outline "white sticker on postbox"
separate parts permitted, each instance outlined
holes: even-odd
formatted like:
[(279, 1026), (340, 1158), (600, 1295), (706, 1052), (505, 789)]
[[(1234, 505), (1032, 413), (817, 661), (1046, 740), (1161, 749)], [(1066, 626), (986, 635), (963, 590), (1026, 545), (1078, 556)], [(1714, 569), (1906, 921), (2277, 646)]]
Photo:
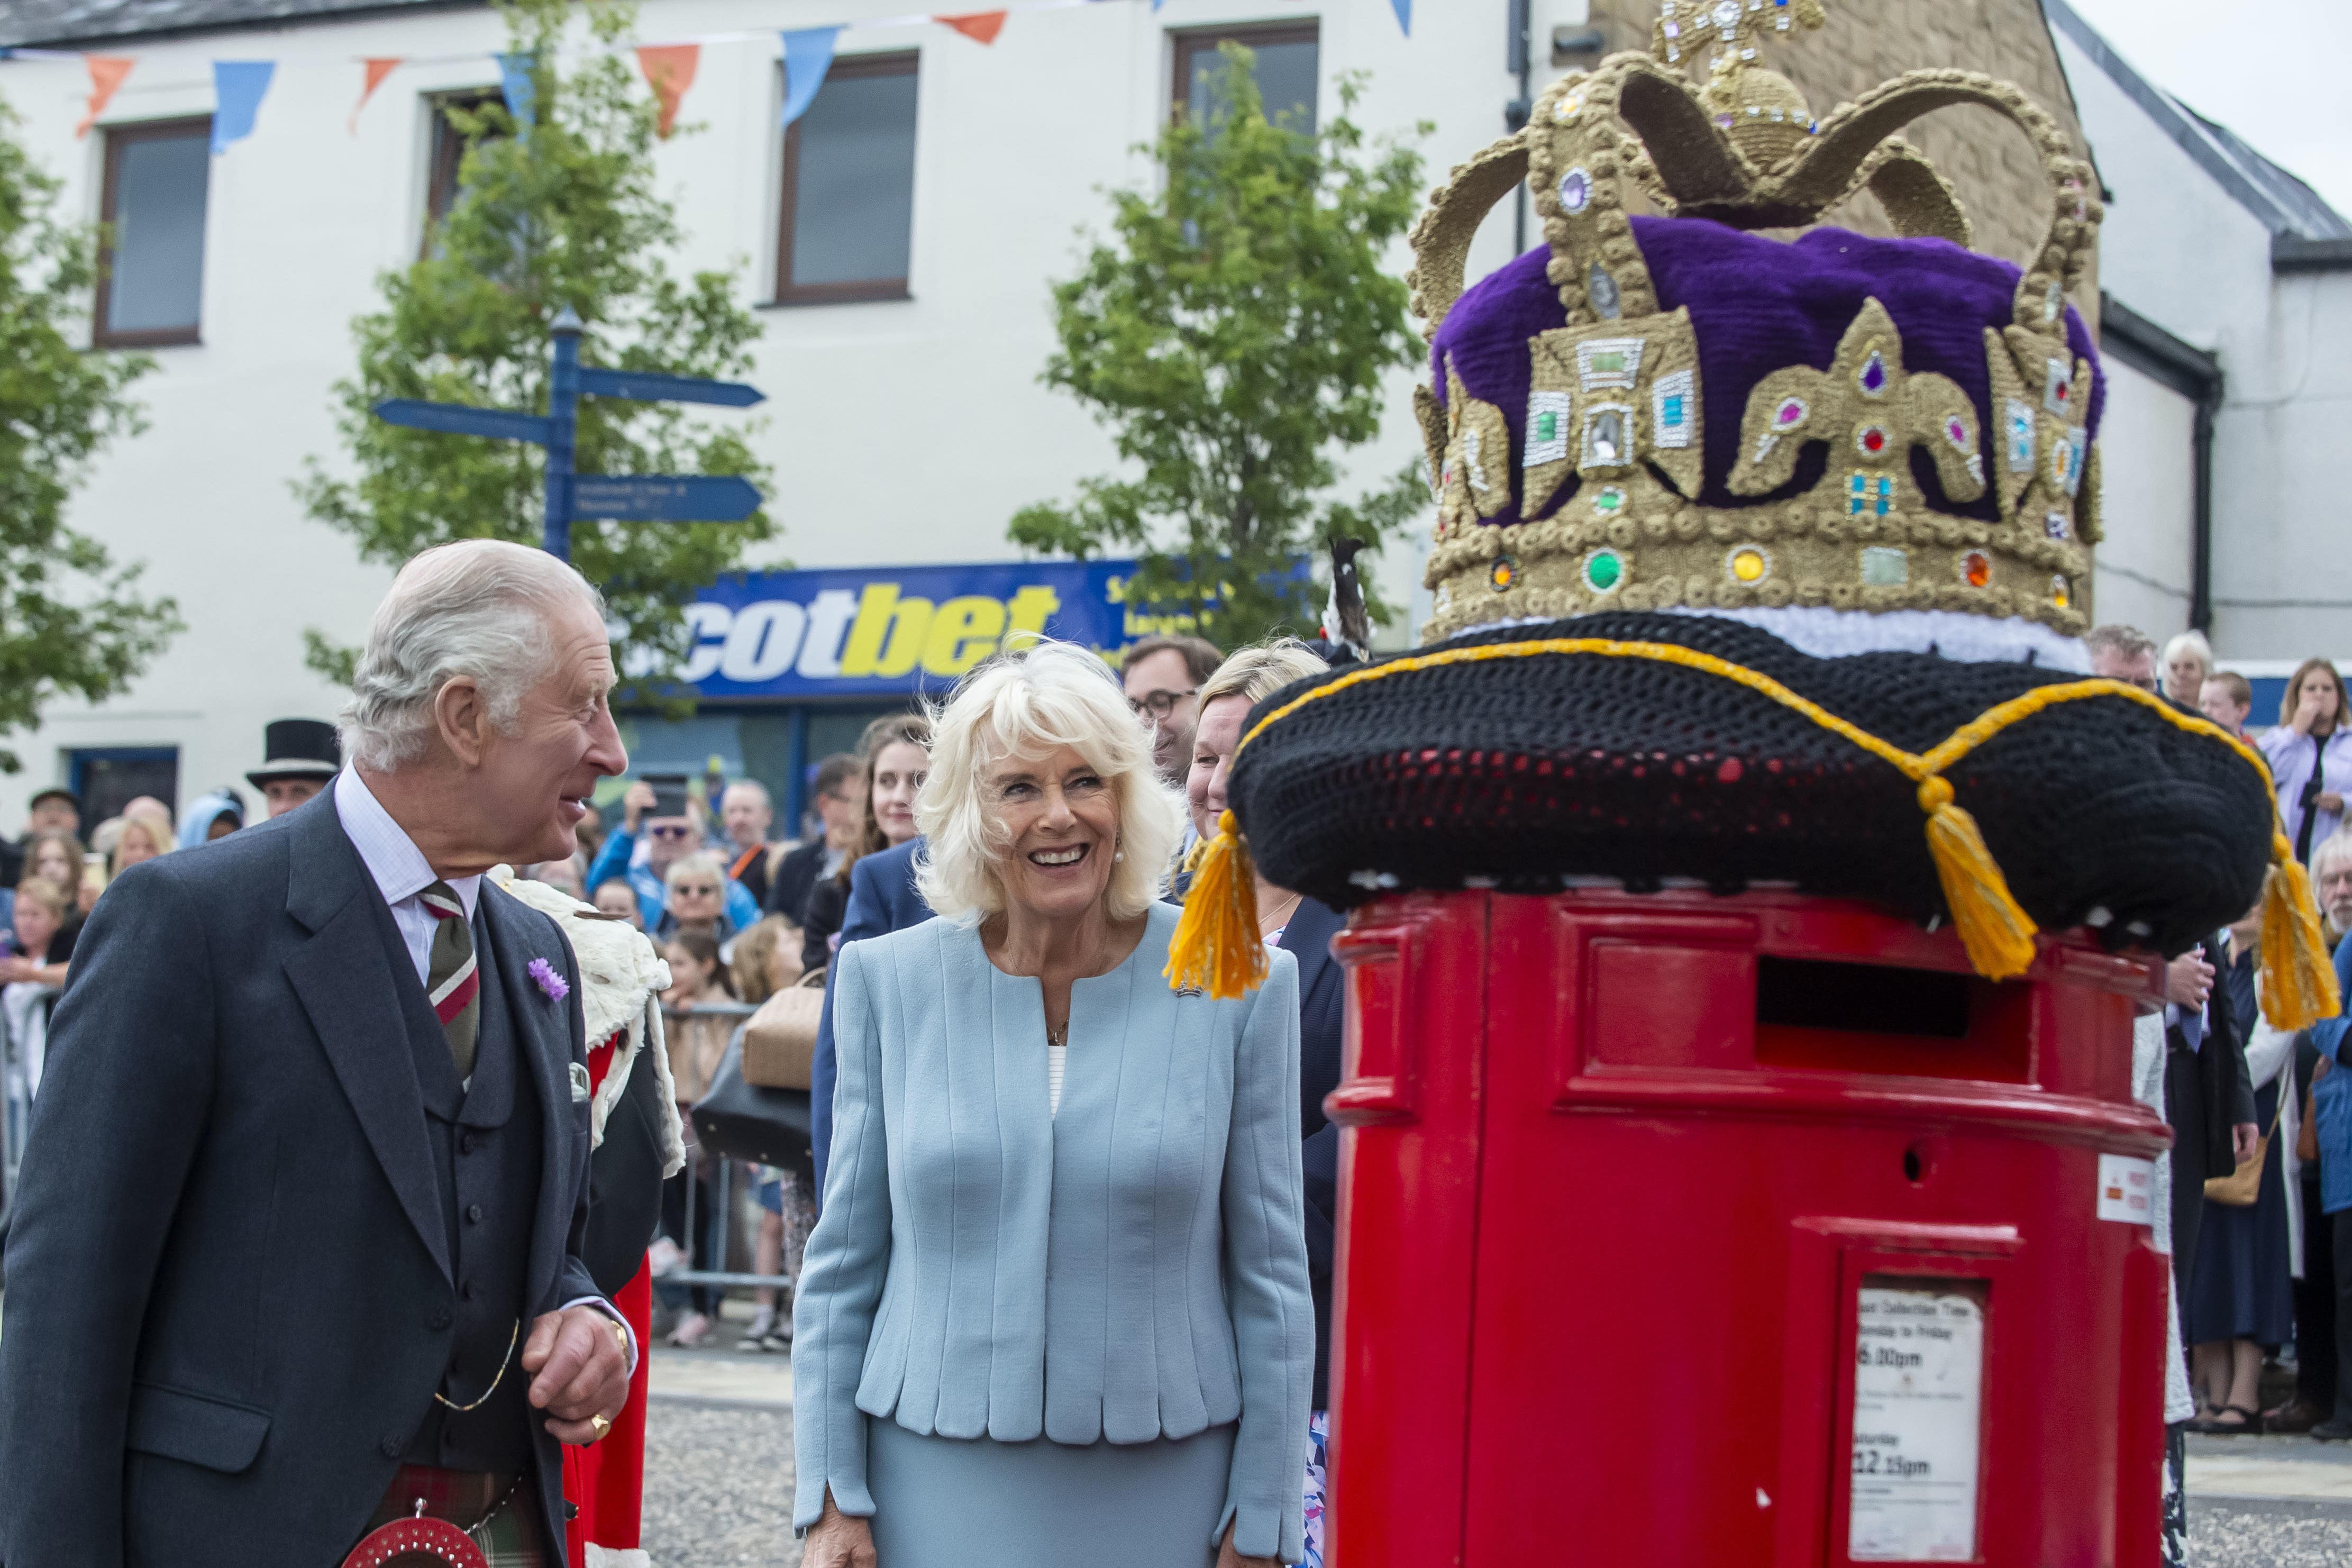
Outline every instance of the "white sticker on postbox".
[(1859, 1291), (1850, 1492), (1848, 1557), (1854, 1562), (1966, 1563), (1977, 1557), (1985, 1307), (1976, 1296), (1923, 1282), (1912, 1288), (1866, 1285)]
[(2097, 1219), (2146, 1226), (2153, 1225), (2153, 1193), (2155, 1167), (2152, 1161), (2104, 1152), (2098, 1158), (2098, 1186), (2095, 1212)]

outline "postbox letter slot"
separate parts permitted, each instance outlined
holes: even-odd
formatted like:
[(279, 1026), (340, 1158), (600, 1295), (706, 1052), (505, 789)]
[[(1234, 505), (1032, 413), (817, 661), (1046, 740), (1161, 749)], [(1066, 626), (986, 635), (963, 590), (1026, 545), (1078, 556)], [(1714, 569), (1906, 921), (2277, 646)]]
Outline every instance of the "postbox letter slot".
[(1758, 1063), (1769, 1067), (2018, 1082), (2031, 1079), (2030, 986), (1996, 984), (1960, 973), (1901, 966), (1766, 956), (1759, 958), (1755, 1011)]
[(1346, 1012), (1342, 1048), (1343, 1080), (1325, 1101), (1326, 1114), (1343, 1124), (1362, 1126), (1411, 1120), (1413, 1110), (1410, 1004), (1405, 989), (1410, 965), (1403, 961), (1412, 938), (1406, 931), (1376, 929), (1344, 931), (1334, 940), (1333, 953), (1345, 968), (1352, 1005)]

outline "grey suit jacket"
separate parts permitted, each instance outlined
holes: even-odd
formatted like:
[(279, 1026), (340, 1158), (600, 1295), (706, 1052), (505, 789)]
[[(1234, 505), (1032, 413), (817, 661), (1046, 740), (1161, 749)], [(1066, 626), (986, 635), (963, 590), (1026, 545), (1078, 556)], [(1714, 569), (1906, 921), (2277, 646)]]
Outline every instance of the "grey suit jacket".
[(1161, 974), (1181, 910), (1157, 904), (1138, 950), (1111, 973), (1075, 984), (1061, 1114), (1050, 1112), (1042, 986), (994, 969), (976, 931), (940, 920), (844, 947), (836, 963), (836, 1131), (824, 1211), (807, 1249), (795, 1312), (796, 1523), (814, 1521), (828, 1485), (843, 1512), (873, 1514), (865, 1468), (867, 1417), (947, 1437), (1138, 1443), (1239, 1421), (1223, 1515), (1242, 1553), (1299, 1559), (1314, 1326), (1302, 1233), (1296, 961), (1276, 951), (1265, 985), (1238, 1001), (1173, 993)]
[[(251, 1563), (336, 1563), (352, 1547), (428, 1409), (447, 1360), (457, 1288), (406, 1019), (432, 1017), (388, 909), (341, 826), (331, 789), (288, 816), (133, 868), (99, 900), (60, 1000), (7, 1246), (6, 1333), (0, 1340), (0, 1563), (8, 1568), (248, 1568)], [(586, 1062), (576, 965), (553, 921), (485, 883), (482, 917), (543, 1123), (544, 1154), (525, 1277), (530, 1315), (597, 1292), (578, 1256), (587, 1204), (588, 1106), (572, 1099), (572, 1064)], [(535, 1425), (543, 1517), (560, 1543), (561, 1448)], [(546, 958), (572, 984), (568, 1001), (553, 1002), (526, 977), (532, 958)]]

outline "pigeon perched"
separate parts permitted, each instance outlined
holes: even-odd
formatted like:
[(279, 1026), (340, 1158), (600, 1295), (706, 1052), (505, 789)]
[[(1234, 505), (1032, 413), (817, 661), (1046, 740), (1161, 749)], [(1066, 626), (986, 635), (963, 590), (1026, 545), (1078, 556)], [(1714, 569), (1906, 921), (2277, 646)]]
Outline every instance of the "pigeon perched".
[(1322, 619), (1322, 637), (1336, 653), (1343, 650), (1359, 661), (1368, 660), (1370, 628), (1354, 557), (1363, 547), (1363, 541), (1344, 537), (1331, 542), (1331, 588)]

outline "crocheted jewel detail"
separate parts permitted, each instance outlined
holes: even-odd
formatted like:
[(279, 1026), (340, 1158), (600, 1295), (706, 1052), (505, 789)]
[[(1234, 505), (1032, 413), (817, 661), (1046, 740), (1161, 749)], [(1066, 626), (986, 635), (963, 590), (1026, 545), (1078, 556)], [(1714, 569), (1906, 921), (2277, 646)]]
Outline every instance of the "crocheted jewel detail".
[(1628, 498), (1623, 487), (1612, 484), (1603, 487), (1593, 495), (1592, 507), (1595, 514), (1604, 518), (1615, 516), (1623, 510)]
[(1572, 216), (1583, 213), (1591, 203), (1592, 190), (1591, 177), (1582, 166), (1571, 169), (1560, 178), (1558, 188), (1559, 205), (1565, 212)]
[(1595, 311), (1603, 319), (1617, 320), (1621, 313), (1621, 291), (1613, 277), (1596, 262), (1591, 267), (1587, 280), (1587, 297)]
[(1562, 460), (1570, 456), (1570, 395), (1563, 391), (1538, 389), (1530, 392), (1523, 466), (1529, 468), (1542, 463)]
[(2005, 407), (2007, 465), (2012, 473), (2031, 473), (2035, 466), (2035, 431), (2032, 409), (2021, 400), (2009, 400)]
[(2070, 535), (2070, 523), (2064, 513), (2055, 510), (2045, 512), (2043, 524), (2046, 536), (2053, 541), (2064, 542)]
[(1576, 347), (1580, 382), (1583, 390), (1630, 389), (1635, 386), (1645, 343), (1642, 338), (1597, 338), (1579, 342)]
[(1864, 395), (1874, 398), (1883, 395), (1888, 384), (1888, 375), (1885, 357), (1874, 347), (1868, 354), (1858, 378), (1858, 385)]
[(1893, 476), (1884, 472), (1856, 470), (1850, 475), (1848, 516), (1888, 516), (1894, 510), (1895, 485)]
[(1612, 592), (1622, 584), (1626, 575), (1624, 558), (1614, 549), (1601, 548), (1590, 552), (1583, 564), (1582, 575), (1586, 587), (1595, 594), (1607, 594)]
[(1981, 550), (1971, 550), (1963, 552), (1958, 559), (1958, 569), (1961, 579), (1969, 587), (1981, 589), (1990, 585), (1992, 574), (1992, 563), (1989, 555)]
[(1696, 404), (1695, 373), (1683, 369), (1659, 377), (1654, 384), (1652, 442), (1656, 447), (1686, 448), (1693, 445), (1693, 413)]
[(1725, 560), (1725, 570), (1733, 582), (1745, 586), (1752, 586), (1761, 583), (1770, 574), (1772, 563), (1769, 553), (1759, 545), (1743, 544), (1729, 552)]
[(1856, 433), (1856, 448), (1868, 457), (1875, 458), (1885, 454), (1890, 439), (1886, 429), (1882, 426), (1873, 424), (1862, 426)]
[(1864, 585), (1896, 587), (1907, 585), (1909, 579), (1907, 552), (1902, 548), (1885, 546), (1866, 546), (1861, 552), (1861, 574)]
[(1612, 403), (1598, 405), (1586, 411), (1583, 433), (1581, 468), (1587, 470), (1624, 468), (1633, 461), (1632, 440), (1634, 410), (1627, 405)]
[(2072, 605), (2071, 583), (2061, 574), (2052, 577), (2052, 598), (2054, 606), (2062, 610), (2070, 608)]
[(1516, 560), (1507, 553), (1497, 556), (1490, 567), (1488, 576), (1490, 586), (1498, 593), (1507, 591), (1516, 585), (1519, 574)]

